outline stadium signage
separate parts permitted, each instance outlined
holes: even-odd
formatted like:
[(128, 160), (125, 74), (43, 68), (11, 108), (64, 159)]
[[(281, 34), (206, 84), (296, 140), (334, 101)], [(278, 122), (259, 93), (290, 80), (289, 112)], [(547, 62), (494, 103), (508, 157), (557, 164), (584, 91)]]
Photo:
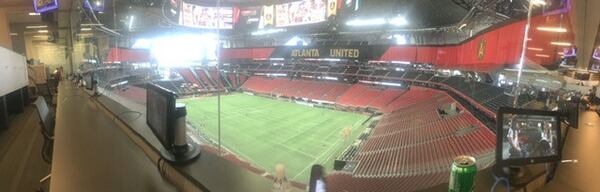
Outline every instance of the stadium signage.
[(337, 59), (360, 60), (365, 61), (378, 59), (388, 50), (389, 46), (385, 45), (358, 45), (354, 46), (350, 45), (344, 46), (324, 45), (314, 46), (284, 46), (276, 47), (271, 53), (269, 57), (272, 58), (303, 59), (307, 59), (308, 58), (313, 59), (326, 58)]
[[(359, 59), (361, 56), (361, 50), (356, 48), (299, 48), (299, 49), (296, 48), (289, 50), (288, 54), (284, 55), (293, 58), (322, 58), (320, 57), (327, 58), (338, 58)], [(286, 52), (288, 51), (283, 51)]]
[(330, 49), (330, 57), (337, 58), (359, 58), (360, 54), (360, 50), (358, 49)]
[(295, 57), (312, 58), (316, 58), (320, 57), (320, 53), (318, 49), (293, 49), (291, 52), (291, 57)]

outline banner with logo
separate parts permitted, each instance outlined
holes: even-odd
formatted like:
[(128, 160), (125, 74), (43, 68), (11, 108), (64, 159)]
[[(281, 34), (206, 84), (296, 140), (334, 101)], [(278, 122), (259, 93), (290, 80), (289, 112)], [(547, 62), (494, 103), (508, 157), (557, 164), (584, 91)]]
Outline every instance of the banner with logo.
[(327, 17), (336, 16), (337, 14), (337, 10), (338, 6), (337, 4), (337, 0), (327, 0)]
[(259, 24), (259, 28), (261, 28), (274, 25), (274, 6), (272, 5), (268, 5), (270, 6), (263, 6), (262, 11), (261, 18)]
[(387, 50), (388, 46), (321, 46), (317, 47), (311, 46), (297, 46), (291, 47), (286, 46), (282, 47), (277, 47), (272, 54), (270, 58), (288, 58), (286, 59), (294, 58), (299, 59), (306, 58), (337, 59), (360, 60), (370, 60), (378, 58)]

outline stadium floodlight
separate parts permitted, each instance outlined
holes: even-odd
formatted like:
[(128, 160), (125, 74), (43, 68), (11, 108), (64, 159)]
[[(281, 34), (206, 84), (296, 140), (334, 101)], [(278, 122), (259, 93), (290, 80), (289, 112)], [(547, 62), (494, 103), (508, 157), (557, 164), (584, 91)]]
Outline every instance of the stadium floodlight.
[(256, 31), (251, 33), (251, 35), (255, 36), (262, 35), (272, 34), (275, 33), (287, 31), (286, 29), (268, 29), (266, 30), (262, 30)]
[(392, 34), (391, 38), (395, 39), (395, 43), (398, 45), (403, 45), (407, 44), (408, 41), (405, 35), (397, 34), (393, 35)]
[(399, 26), (403, 26), (408, 25), (408, 21), (404, 18), (406, 17), (401, 16), (397, 16), (395, 17), (390, 19), (388, 22), (390, 25)]
[(532, 47), (528, 47), (527, 50), (536, 51), (543, 51), (543, 49), (541, 48)]
[(308, 46), (308, 43), (303, 39), (297, 36), (295, 36), (293, 37), (284, 44), (286, 46), (297, 46), (301, 41), (301, 45), (304, 46)]
[(382, 18), (376, 18), (372, 19), (356, 19), (348, 21), (346, 23), (347, 26), (369, 26), (382, 25), (386, 24), (386, 20)]
[(537, 27), (537, 30), (542, 31), (552, 32), (563, 33), (567, 32), (567, 29), (566, 28), (558, 27)]
[(549, 58), (550, 56), (551, 55), (542, 54), (536, 54), (534, 55), (538, 57)]
[(404, 64), (407, 65), (412, 63), (409, 61), (391, 61), (391, 63), (396, 64)]
[(150, 49), (152, 46), (152, 41), (147, 39), (139, 38), (141, 39), (136, 39), (133, 45), (132, 44), (132, 48), (137, 49)]
[(570, 46), (573, 44), (566, 42), (552, 42), (549, 44), (553, 45), (562, 46)]

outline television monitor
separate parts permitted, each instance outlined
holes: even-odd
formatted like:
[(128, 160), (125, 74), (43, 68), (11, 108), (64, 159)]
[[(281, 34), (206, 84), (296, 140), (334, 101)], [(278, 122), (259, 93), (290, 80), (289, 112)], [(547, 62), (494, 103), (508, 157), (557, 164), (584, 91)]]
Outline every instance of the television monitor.
[(321, 165), (316, 164), (312, 166), (309, 184), (309, 192), (326, 192), (326, 184), (324, 175), (325, 175), (324, 167)]
[(59, 7), (59, 5), (58, 0), (33, 0), (34, 11), (37, 13), (43, 13), (45, 12), (57, 10)]
[(147, 124), (151, 129), (154, 134), (159, 140), (166, 150), (170, 150), (173, 146), (174, 130), (175, 120), (175, 116), (176, 94), (173, 92), (162, 87), (152, 83), (148, 83), (147, 88), (147, 118), (146, 120)]
[(560, 160), (561, 154), (561, 139), (560, 120), (561, 112), (510, 108), (501, 108), (498, 112), (497, 116), (498, 120), (497, 126), (496, 153), (496, 163), (501, 166), (513, 166), (552, 162), (556, 162)]
[(184, 2), (183, 0), (179, 15), (180, 14), (179, 24), (184, 26), (196, 28), (209, 29), (232, 29), (234, 21), (233, 18), (233, 7), (219, 7), (221, 8), (202, 6)]
[(562, 114), (566, 114), (562, 116), (566, 117), (565, 121), (569, 124), (570, 127), (574, 128), (578, 128), (579, 112), (579, 99), (573, 99), (575, 100), (567, 101), (559, 101), (558, 104), (558, 111), (564, 113)]

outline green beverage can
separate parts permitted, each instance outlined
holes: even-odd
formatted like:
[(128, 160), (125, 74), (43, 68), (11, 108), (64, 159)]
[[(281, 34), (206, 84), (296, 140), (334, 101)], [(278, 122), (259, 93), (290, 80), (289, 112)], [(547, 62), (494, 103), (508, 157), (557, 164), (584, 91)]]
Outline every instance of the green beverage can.
[(476, 158), (469, 156), (457, 156), (453, 161), (450, 174), (448, 192), (469, 192), (473, 191), (474, 187), (475, 176), (477, 173)]

